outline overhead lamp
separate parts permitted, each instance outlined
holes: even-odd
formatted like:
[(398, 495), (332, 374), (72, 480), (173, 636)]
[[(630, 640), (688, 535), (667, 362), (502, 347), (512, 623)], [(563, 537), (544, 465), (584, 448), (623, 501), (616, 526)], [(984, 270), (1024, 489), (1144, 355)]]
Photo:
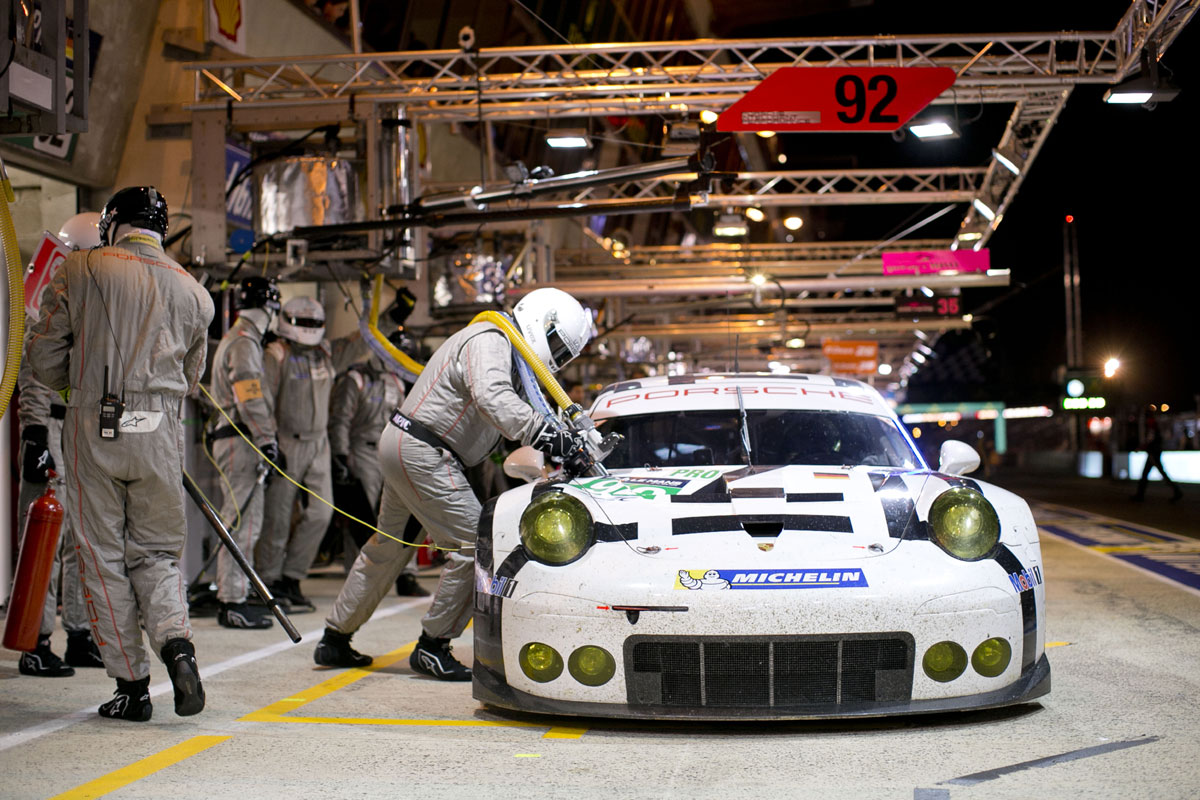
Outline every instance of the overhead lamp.
[(1141, 59), (1141, 71), (1137, 76), (1123, 81), (1107, 90), (1102, 98), (1104, 102), (1114, 104), (1132, 104), (1145, 105), (1173, 100), (1179, 93), (1179, 88), (1159, 75), (1157, 61), (1150, 56), (1149, 50), (1153, 49), (1149, 45), (1143, 49)]
[(776, 131), (764, 130), (756, 131), (756, 134), (760, 137), (766, 139), (772, 138), (776, 135)]
[(715, 111), (709, 110), (704, 110), (700, 112), (699, 118), (703, 124), (712, 124), (718, 119), (718, 115)]
[(912, 352), (911, 355), (912, 359), (919, 364), (924, 364), (926, 361), (926, 357), (922, 354), (918, 352)]
[(996, 215), (994, 210), (987, 205), (981, 198), (975, 198), (972, 203), (975, 209), (985, 218), (990, 222), (994, 220)]
[(546, 135), (546, 144), (552, 148), (561, 149), (569, 149), (590, 148), (592, 144), (587, 131), (583, 129), (572, 129), (564, 128), (550, 130)]
[(803, 338), (796, 337), (788, 339), (785, 344), (789, 349), (797, 349), (804, 348), (806, 343)]
[(1019, 155), (1015, 149), (1011, 147), (1005, 147), (1003, 148), (993, 148), (992, 154), (996, 161), (1015, 175), (1020, 175), (1025, 161), (1025, 159)]
[(975, 241), (982, 238), (982, 232), (976, 231), (969, 231), (958, 234), (956, 238), (962, 241)]
[(922, 140), (946, 138), (954, 138), (959, 135), (957, 130), (948, 121), (940, 119), (926, 119), (911, 123), (908, 129), (913, 135)]
[(756, 222), (760, 222), (764, 221), (766, 216), (764, 211), (760, 208), (756, 207), (748, 207), (744, 212), (746, 217), (752, 221)]
[(733, 213), (726, 213), (718, 216), (716, 223), (713, 230), (714, 235), (720, 237), (734, 237), (745, 236), (749, 230), (745, 219), (742, 215)]
[(803, 224), (803, 220), (798, 216), (793, 215), (786, 218), (783, 223), (788, 230), (795, 231), (801, 228)]
[(763, 286), (766, 282), (766, 276), (761, 273), (754, 273), (749, 279), (750, 283), (756, 286)]

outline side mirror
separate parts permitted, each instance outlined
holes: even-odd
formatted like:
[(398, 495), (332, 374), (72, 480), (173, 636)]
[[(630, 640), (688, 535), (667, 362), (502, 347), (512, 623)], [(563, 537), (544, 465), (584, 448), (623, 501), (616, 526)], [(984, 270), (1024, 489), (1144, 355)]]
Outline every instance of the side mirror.
[(972, 447), (964, 442), (953, 440), (948, 440), (941, 445), (939, 456), (939, 472), (950, 475), (965, 475), (975, 470), (980, 466), (981, 460), (977, 451)]
[(543, 453), (529, 446), (523, 446), (507, 456), (503, 464), (503, 471), (509, 477), (527, 482), (537, 481), (545, 477), (545, 458)]

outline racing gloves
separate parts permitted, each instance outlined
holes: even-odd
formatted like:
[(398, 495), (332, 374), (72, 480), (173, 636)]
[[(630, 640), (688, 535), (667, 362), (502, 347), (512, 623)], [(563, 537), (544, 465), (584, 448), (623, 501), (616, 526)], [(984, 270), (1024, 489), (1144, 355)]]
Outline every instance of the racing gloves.
[(571, 478), (584, 474), (593, 465), (581, 436), (568, 430), (560, 429), (546, 422), (531, 445), (546, 454), (551, 461), (561, 463), (566, 477)]
[(260, 449), (264, 456), (276, 465), (280, 471), (286, 470), (287, 466), (286, 458), (280, 449), (277, 440), (273, 440), (265, 444), (260, 445)]
[(335, 484), (343, 486), (349, 485), (355, 483), (355, 478), (348, 464), (348, 456), (345, 454), (334, 454), (332, 457), (332, 477)]
[(55, 463), (48, 448), (48, 430), (46, 425), (27, 425), (21, 436), (24, 446), (24, 450), (21, 475), (24, 480), (30, 483), (38, 484), (47, 483), (49, 471), (55, 468)]

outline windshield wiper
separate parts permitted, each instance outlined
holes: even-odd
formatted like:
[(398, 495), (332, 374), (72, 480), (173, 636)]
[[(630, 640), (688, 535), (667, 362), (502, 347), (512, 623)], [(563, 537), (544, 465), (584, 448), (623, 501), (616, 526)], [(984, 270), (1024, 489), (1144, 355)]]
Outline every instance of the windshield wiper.
[(741, 387), (737, 384), (736, 391), (739, 409), (741, 441), (746, 457), (747, 465), (753, 466), (752, 451), (749, 433), (747, 416)]

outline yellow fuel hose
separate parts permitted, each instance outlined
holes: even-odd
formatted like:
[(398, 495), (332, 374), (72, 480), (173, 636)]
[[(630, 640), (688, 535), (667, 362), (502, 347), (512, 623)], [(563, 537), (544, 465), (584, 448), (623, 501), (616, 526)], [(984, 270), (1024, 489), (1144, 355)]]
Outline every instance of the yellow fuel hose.
[(2, 159), (0, 159), (0, 181), (3, 195), (0, 199), (0, 237), (3, 247), (3, 254), (7, 269), (9, 310), (7, 350), (2, 380), (0, 380), (0, 417), (4, 417), (17, 383), (24, 335), (24, 271), (9, 206), (16, 199)]
[(377, 326), (379, 314), (380, 297), (384, 278), (382, 274), (375, 276), (373, 284), (369, 314), (367, 324), (367, 329), (381, 347), (398, 363), (405, 369), (418, 376), (425, 367), (394, 346), (382, 333)]
[[(489, 322), (498, 326), (533, 370), (539, 381), (562, 410), (569, 411), (574, 406), (578, 408), (562, 388), (549, 369), (539, 357), (521, 334), (504, 315), (494, 311), (483, 311), (471, 320), (471, 324), (478, 322)], [(572, 416), (577, 416), (580, 411)]]

